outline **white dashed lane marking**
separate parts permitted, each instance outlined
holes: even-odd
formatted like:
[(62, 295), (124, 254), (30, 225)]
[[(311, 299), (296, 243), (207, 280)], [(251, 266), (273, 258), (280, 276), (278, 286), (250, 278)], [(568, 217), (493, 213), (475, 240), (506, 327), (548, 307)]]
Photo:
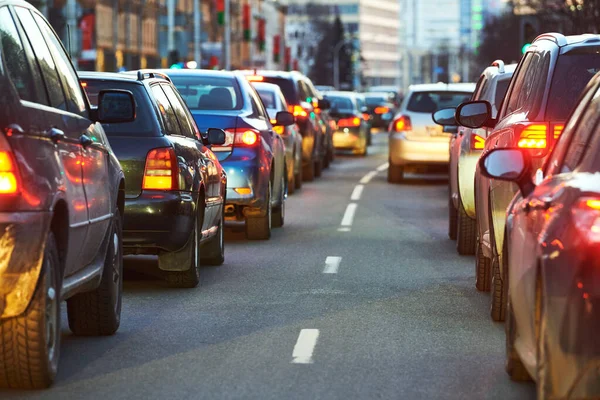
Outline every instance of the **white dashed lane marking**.
[(358, 182), (361, 184), (365, 184), (369, 183), (378, 172), (379, 171), (372, 171), (368, 173)]
[(319, 329), (302, 329), (300, 333), (295, 346), (293, 350), (292, 359), (291, 363), (296, 364), (313, 364), (313, 354), (319, 335)]
[(351, 198), (352, 201), (356, 201), (360, 200), (362, 193), (364, 189), (364, 185), (356, 185), (352, 193)]
[(325, 264), (326, 264), (325, 268), (323, 272), (325, 274), (336, 274), (338, 271), (340, 263), (341, 263), (342, 257), (336, 256), (328, 256), (326, 259)]
[(347, 227), (352, 226), (353, 221), (355, 213), (357, 208), (357, 204), (355, 203), (349, 203), (347, 207), (342, 220), (341, 225), (343, 227)]

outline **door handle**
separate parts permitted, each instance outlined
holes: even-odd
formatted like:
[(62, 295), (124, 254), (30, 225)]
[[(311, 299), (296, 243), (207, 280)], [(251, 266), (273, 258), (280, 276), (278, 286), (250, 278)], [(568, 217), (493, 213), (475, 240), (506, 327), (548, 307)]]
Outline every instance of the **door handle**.
[(22, 134), (24, 134), (24, 130), (23, 129), (20, 125), (16, 124), (10, 124), (4, 129), (5, 133), (9, 136), (15, 133)]
[(64, 139), (65, 137), (65, 133), (61, 130), (57, 128), (54, 127), (47, 131), (47, 134), (50, 138), (55, 144)]
[(92, 139), (86, 135), (84, 133), (80, 138), (80, 143), (84, 148), (89, 146), (94, 143)]

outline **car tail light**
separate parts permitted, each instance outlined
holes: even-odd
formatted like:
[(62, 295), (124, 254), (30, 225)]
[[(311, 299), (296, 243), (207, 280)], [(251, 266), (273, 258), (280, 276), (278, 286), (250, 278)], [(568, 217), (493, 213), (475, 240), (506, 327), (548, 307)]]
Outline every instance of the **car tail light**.
[(383, 107), (376, 107), (374, 111), (376, 115), (377, 114), (385, 114), (389, 112), (391, 110), (387, 107), (385, 107), (381, 106)]
[(593, 243), (600, 243), (600, 197), (583, 197), (576, 203), (572, 210), (575, 226), (587, 241)]
[(282, 126), (276, 126), (277, 121), (272, 119), (271, 122), (271, 123), (273, 126), (273, 131), (280, 135), (283, 135), (285, 131), (285, 128)]
[(556, 141), (560, 136), (564, 128), (564, 124), (560, 123), (558, 124), (554, 124), (553, 127), (553, 136), (555, 140)]
[(8, 151), (0, 151), (0, 194), (9, 195), (19, 194), (19, 178), (17, 166), (13, 156), (12, 152)]
[(302, 106), (298, 105), (290, 105), (289, 108), (289, 112), (293, 114), (295, 117), (300, 118), (304, 118), (308, 117), (308, 112)]
[(356, 127), (360, 126), (361, 122), (361, 119), (357, 117), (352, 117), (350, 118), (343, 118), (338, 120), (337, 124), (339, 128), (347, 128)]
[(172, 147), (167, 148), (159, 148), (151, 150), (146, 157), (146, 161), (143, 180), (143, 189), (148, 190), (178, 190), (178, 165), (176, 156)]
[(391, 130), (396, 132), (407, 131), (412, 130), (412, 126), (411, 122), (410, 117), (401, 115), (392, 122), (391, 126)]
[(232, 146), (245, 146), (247, 147), (255, 145), (258, 141), (259, 137), (259, 132), (255, 130), (247, 128), (239, 128), (235, 129), (225, 129), (226, 139), (223, 145), (218, 147), (217, 150), (224, 148), (229, 148)]
[(367, 113), (363, 113), (362, 116), (363, 120), (368, 121), (370, 119), (370, 115)]
[(485, 138), (482, 137), (474, 133), (472, 133), (471, 138), (471, 150), (483, 150), (485, 146)]
[(528, 149), (546, 149), (547, 145), (547, 140), (548, 124), (542, 123), (529, 123), (527, 124), (520, 125), (518, 131), (520, 130), (519, 139), (517, 144), (519, 148)]

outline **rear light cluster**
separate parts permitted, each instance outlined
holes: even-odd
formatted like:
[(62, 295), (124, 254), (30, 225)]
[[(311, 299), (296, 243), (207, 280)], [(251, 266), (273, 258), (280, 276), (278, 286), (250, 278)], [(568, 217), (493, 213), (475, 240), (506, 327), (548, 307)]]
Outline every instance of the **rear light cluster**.
[(308, 117), (308, 111), (303, 108), (302, 106), (298, 105), (290, 105), (289, 108), (289, 112), (292, 113), (295, 117), (300, 118), (304, 118)]
[(521, 128), (516, 132), (520, 135), (517, 144), (519, 148), (537, 150), (549, 148), (548, 141), (548, 136), (549, 132), (552, 132), (553, 143), (559, 137), (565, 124), (531, 123), (527, 123), (518, 126)]
[(280, 135), (283, 135), (285, 131), (283, 126), (276, 126), (277, 121), (273, 119), (272, 118), (271, 123), (273, 127), (273, 131)]
[(374, 111), (376, 115), (377, 114), (379, 115), (383, 114), (387, 114), (390, 110), (388, 107), (383, 107), (383, 106), (381, 107), (376, 107)]
[(172, 147), (167, 148), (159, 148), (151, 150), (147, 155), (143, 179), (143, 189), (148, 190), (178, 190), (178, 165), (176, 156)]
[(594, 197), (582, 197), (573, 208), (572, 211), (576, 228), (577, 228), (586, 240), (591, 243), (596, 243), (600, 244), (600, 198)]
[(472, 133), (471, 140), (471, 150), (483, 150), (485, 146), (485, 138), (482, 137), (474, 133)]
[(412, 130), (412, 126), (411, 122), (410, 117), (402, 115), (401, 115), (392, 122), (390, 131), (394, 131), (396, 132), (407, 131)]
[(349, 118), (343, 118), (338, 120), (337, 125), (340, 128), (346, 128), (359, 127), (361, 123), (361, 119), (357, 117), (353, 117)]
[(255, 145), (258, 141), (259, 135), (258, 131), (252, 129), (244, 128), (240, 128), (234, 129), (225, 129), (226, 137), (225, 143), (221, 146), (217, 146), (216, 151), (220, 147), (243, 146), (251, 146)]
[(0, 194), (17, 194), (19, 191), (19, 187), (18, 172), (16, 164), (12, 152), (8, 151), (0, 151)]

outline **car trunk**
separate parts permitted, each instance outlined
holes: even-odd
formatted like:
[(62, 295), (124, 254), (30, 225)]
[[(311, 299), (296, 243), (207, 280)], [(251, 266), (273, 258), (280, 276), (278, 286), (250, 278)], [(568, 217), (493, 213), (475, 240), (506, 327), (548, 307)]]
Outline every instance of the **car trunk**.
[(426, 141), (448, 141), (451, 135), (443, 131), (443, 127), (436, 124), (433, 120), (431, 113), (409, 112), (405, 112), (404, 115), (410, 118), (412, 130), (406, 134), (407, 138), (412, 139)]
[[(204, 111), (193, 110), (192, 113), (198, 127), (201, 133), (205, 134), (209, 128), (218, 128), (227, 131), (229, 130), (234, 131), (237, 127), (237, 116), (240, 112), (239, 110), (229, 111), (210, 110)], [(223, 161), (231, 154), (232, 146), (227, 146), (230, 140), (233, 141), (233, 136), (227, 133), (227, 141), (225, 146), (213, 146), (212, 149), (219, 161)]]

